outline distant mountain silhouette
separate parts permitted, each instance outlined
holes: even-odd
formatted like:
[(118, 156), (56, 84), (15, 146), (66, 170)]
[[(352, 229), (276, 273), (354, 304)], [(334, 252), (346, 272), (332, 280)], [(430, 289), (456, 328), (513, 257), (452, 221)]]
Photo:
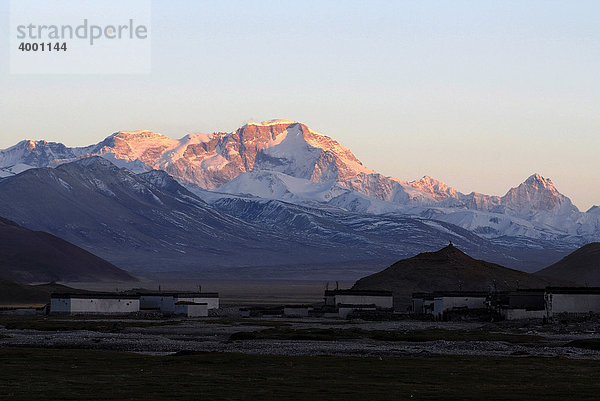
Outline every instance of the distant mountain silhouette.
[(87, 292), (83, 290), (76, 290), (70, 287), (59, 284), (53, 282), (39, 285), (29, 285), (17, 283), (8, 280), (0, 279), (0, 305), (9, 305), (13, 306), (37, 304), (47, 304), (50, 300), (50, 294), (54, 292), (66, 293), (69, 292)]
[(157, 170), (136, 174), (99, 157), (90, 157), (53, 168), (31, 169), (0, 181), (0, 215), (10, 219), (27, 228), (51, 233), (132, 272), (199, 272), (209, 269), (256, 266), (271, 266), (277, 271), (283, 265), (328, 264), (380, 259), (386, 261), (381, 266), (386, 266), (390, 261), (422, 251), (426, 245), (439, 246), (449, 239), (470, 251), (498, 256), (501, 264), (507, 258), (504, 249), (499, 249), (489, 241), (452, 224), (440, 222), (430, 223), (419, 218), (393, 215), (362, 215), (334, 208), (325, 210), (283, 202), (232, 197), (210, 204), (186, 189), (164, 171)]
[(464, 253), (451, 244), (435, 252), (426, 252), (407, 259), (400, 260), (381, 272), (370, 275), (359, 280), (354, 284), (353, 289), (368, 290), (386, 290), (393, 291), (395, 306), (403, 311), (410, 303), (412, 292), (455, 291), (489, 291), (495, 289), (499, 291), (520, 288), (541, 288), (552, 284), (551, 279), (536, 276), (482, 260), (477, 260)]
[(595, 242), (586, 245), (573, 252), (554, 264), (536, 272), (536, 275), (572, 281), (580, 285), (600, 286), (600, 242)]
[(73, 281), (104, 281), (121, 280), (125, 281), (136, 280), (133, 276), (110, 263), (66, 241), (45, 232), (33, 231), (20, 226), (14, 222), (0, 217), (0, 278), (20, 282)]

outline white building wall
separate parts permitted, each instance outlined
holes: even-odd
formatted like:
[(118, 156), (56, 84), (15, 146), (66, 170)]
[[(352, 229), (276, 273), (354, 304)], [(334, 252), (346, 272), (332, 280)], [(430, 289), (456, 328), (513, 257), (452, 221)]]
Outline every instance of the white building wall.
[(140, 308), (140, 304), (139, 299), (96, 299), (92, 298), (88, 299), (84, 298), (71, 298), (71, 313), (131, 313), (138, 312)]
[(393, 308), (393, 296), (378, 296), (356, 295), (345, 295), (335, 294), (335, 304), (369, 305), (373, 304), (381, 308)]
[(434, 300), (428, 299), (425, 300), (420, 298), (415, 298), (411, 301), (413, 301), (412, 312), (416, 314), (432, 313), (432, 307), (434, 303)]
[(53, 313), (70, 313), (71, 307), (70, 298), (51, 298), (50, 307), (50, 312)]
[(158, 295), (140, 295), (140, 308), (145, 309), (160, 309), (163, 302), (166, 297), (172, 299), (172, 296)]
[(600, 294), (550, 294), (546, 297), (549, 301), (549, 311), (550, 316), (559, 313), (587, 313), (591, 312), (600, 313)]
[(434, 300), (434, 307), (433, 312), (434, 316), (441, 316), (445, 312), (453, 309), (454, 308), (462, 308), (475, 309), (486, 308), (486, 303), (485, 305), (486, 297), (436, 297)]
[(139, 299), (116, 299), (94, 298), (53, 298), (51, 301), (51, 312), (56, 313), (81, 313), (104, 314), (109, 314), (113, 313), (122, 314), (139, 312), (140, 306)]
[(179, 305), (174, 305), (174, 313), (178, 315), (184, 315), (188, 317), (208, 317), (208, 309), (206, 304), (199, 304), (195, 305), (191, 304), (183, 304)]
[(159, 307), (162, 312), (169, 313), (174, 313), (175, 311), (175, 300), (173, 296), (165, 296), (160, 298), (160, 305)]

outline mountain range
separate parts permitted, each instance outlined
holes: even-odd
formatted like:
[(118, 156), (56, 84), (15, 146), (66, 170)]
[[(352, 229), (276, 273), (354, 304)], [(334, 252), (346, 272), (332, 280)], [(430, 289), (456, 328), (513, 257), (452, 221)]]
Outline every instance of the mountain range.
[(194, 271), (216, 268), (222, 273), (224, 269), (236, 267), (343, 263), (364, 260), (375, 261), (373, 269), (381, 267), (391, 260), (417, 252), (424, 246), (438, 246), (450, 239), (471, 251), (509, 258), (487, 240), (451, 224), (396, 215), (364, 215), (333, 208), (314, 208), (273, 200), (261, 200), (231, 197), (207, 203), (181, 185), (164, 171), (156, 170), (136, 174), (125, 168), (119, 168), (101, 157), (89, 157), (52, 168), (30, 169), (13, 177), (0, 181), (0, 214), (32, 229), (50, 232), (128, 270), (139, 272)]
[[(136, 271), (268, 265), (344, 262), (360, 260), (391, 260), (436, 248), (451, 240), (474, 255), (513, 267), (531, 270), (550, 264), (580, 245), (600, 239), (600, 206), (583, 213), (547, 179), (535, 173), (501, 197), (475, 193), (464, 194), (428, 176), (412, 182), (382, 175), (363, 165), (346, 147), (300, 123), (287, 120), (273, 120), (260, 123), (249, 123), (234, 131), (187, 135), (177, 140), (149, 131), (120, 131), (93, 145), (73, 148), (54, 142), (26, 140), (0, 152), (0, 214), (29, 228), (46, 230), (100, 255), (122, 267), (126, 265)], [(48, 197), (50, 203), (36, 210), (35, 195)]]

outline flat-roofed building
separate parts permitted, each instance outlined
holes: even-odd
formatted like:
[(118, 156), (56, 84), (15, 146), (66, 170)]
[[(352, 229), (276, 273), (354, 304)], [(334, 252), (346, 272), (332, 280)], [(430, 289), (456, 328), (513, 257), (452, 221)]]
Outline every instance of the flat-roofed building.
[(433, 293), (424, 293), (412, 293), (412, 313), (417, 315), (426, 314), (432, 314), (433, 312), (434, 297)]
[(577, 314), (600, 313), (600, 287), (547, 287), (545, 294), (546, 309), (549, 318), (557, 314), (564, 313)]
[(486, 300), (488, 296), (487, 292), (454, 291), (449, 291), (447, 292), (434, 292), (433, 295), (434, 299), (433, 308), (433, 313), (434, 317), (439, 318), (443, 317), (444, 313), (455, 310), (487, 309), (487, 305)]
[(175, 302), (180, 302), (184, 301), (187, 302), (202, 303), (206, 303), (208, 309), (219, 309), (219, 293), (197, 292), (199, 293), (179, 293), (174, 296)]
[(543, 319), (546, 315), (545, 289), (520, 289), (515, 291), (510, 292), (504, 296), (505, 302), (500, 308), (500, 314), (507, 320), (536, 319)]
[(173, 293), (139, 293), (140, 301), (140, 308), (143, 310), (161, 310), (161, 308), (164, 304), (173, 302)]
[(174, 315), (183, 315), (187, 317), (208, 317), (208, 308), (206, 303), (197, 303), (186, 301), (180, 301), (175, 303), (174, 308)]
[(139, 296), (109, 293), (51, 293), (50, 313), (59, 314), (126, 314), (139, 312), (140, 308)]
[(188, 302), (201, 304), (206, 303), (208, 310), (219, 308), (219, 293), (192, 292), (139, 292), (141, 308), (144, 310), (159, 310), (164, 313), (175, 313), (175, 304), (179, 302)]
[(378, 308), (383, 309), (393, 309), (393, 295), (391, 291), (361, 290), (354, 290), (348, 289), (344, 290), (338, 289), (336, 290), (326, 290), (324, 298), (326, 306), (338, 306), (339, 304), (354, 305), (374, 305)]
[(309, 305), (286, 305), (283, 309), (283, 314), (284, 316), (295, 317), (305, 317), (309, 316), (309, 312), (314, 309), (313, 308), (313, 307)]
[(366, 311), (373, 312), (377, 310), (376, 305), (372, 304), (361, 304), (357, 305), (349, 304), (339, 304), (337, 307), (338, 317), (345, 319), (351, 314), (355, 312), (362, 311)]

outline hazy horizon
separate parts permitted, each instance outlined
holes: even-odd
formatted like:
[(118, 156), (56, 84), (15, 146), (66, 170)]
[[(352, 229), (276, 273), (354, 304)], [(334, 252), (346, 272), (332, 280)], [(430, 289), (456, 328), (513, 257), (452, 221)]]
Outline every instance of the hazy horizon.
[[(0, 63), (0, 149), (11, 146), (23, 139), (43, 139), (77, 147), (94, 143), (119, 130), (149, 129), (176, 139), (193, 132), (231, 131), (248, 122), (285, 118), (299, 121), (347, 146), (365, 165), (385, 175), (410, 181), (428, 175), (461, 191), (502, 195), (535, 172), (552, 179), (556, 187), (583, 211), (600, 202), (600, 162), (597, 154), (600, 147), (600, 57), (596, 45), (600, 43), (599, 2), (587, 1), (573, 3), (546, 1), (484, 3), (469, 1), (423, 3), (417, 2), (353, 2), (317, 1), (287, 2), (285, 8), (264, 0), (249, 4), (237, 1), (212, 2), (156, 1), (152, 3), (152, 73), (144, 75), (10, 75), (7, 61)], [(0, 50), (8, 52), (8, 23), (0, 29)], [(0, 3), (0, 17), (8, 21), (8, 2)]]

